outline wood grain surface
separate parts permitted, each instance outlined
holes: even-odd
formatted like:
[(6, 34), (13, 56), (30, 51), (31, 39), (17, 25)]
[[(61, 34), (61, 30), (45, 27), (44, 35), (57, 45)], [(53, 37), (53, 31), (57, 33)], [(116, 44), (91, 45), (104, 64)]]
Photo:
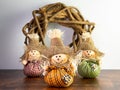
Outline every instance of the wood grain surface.
[(102, 70), (100, 75), (95, 79), (84, 79), (78, 76), (78, 75), (76, 76), (74, 81), (72, 85), (70, 87), (66, 88), (59, 88), (49, 87), (44, 81), (42, 77), (40, 78), (41, 77), (35, 78), (28, 78), (24, 75), (22, 70), (0, 70), (0, 90), (120, 90), (120, 70)]

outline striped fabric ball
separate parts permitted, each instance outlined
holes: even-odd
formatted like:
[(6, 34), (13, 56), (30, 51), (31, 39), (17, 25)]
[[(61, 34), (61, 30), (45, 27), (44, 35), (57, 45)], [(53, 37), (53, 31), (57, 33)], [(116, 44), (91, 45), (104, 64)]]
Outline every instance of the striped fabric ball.
[(84, 78), (95, 78), (99, 75), (101, 70), (100, 66), (97, 61), (90, 59), (92, 60), (85, 60), (81, 62), (78, 66), (78, 74)]
[(73, 77), (69, 74), (63, 69), (54, 69), (50, 71), (44, 78), (45, 82), (49, 84), (48, 85), (55, 87), (66, 87), (70, 86), (73, 82)]
[(34, 62), (28, 62), (28, 64), (24, 66), (24, 69), (23, 70), (25, 75), (29, 77), (37, 77), (42, 75), (43, 71), (42, 67), (40, 67), (40, 64), (42, 64), (38, 61)]

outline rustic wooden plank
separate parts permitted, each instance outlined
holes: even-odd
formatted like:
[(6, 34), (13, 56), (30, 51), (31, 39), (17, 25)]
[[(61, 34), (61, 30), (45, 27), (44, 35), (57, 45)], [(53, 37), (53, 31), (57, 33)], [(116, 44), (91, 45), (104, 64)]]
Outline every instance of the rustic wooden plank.
[(58, 90), (56, 89), (63, 90), (120, 90), (120, 70), (102, 70), (100, 75), (95, 79), (84, 79), (80, 77), (77, 75), (75, 78), (74, 82), (70, 87), (66, 88), (59, 88), (49, 87), (44, 81), (42, 77), (32, 78), (28, 78), (24, 75), (22, 70), (0, 70), (0, 90)]

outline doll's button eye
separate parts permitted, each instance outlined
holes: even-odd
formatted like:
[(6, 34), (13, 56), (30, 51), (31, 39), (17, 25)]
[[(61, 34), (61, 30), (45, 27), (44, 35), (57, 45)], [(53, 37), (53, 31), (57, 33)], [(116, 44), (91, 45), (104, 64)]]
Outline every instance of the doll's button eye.
[(61, 57), (60, 55), (59, 57)]
[(56, 58), (58, 57), (57, 55)]

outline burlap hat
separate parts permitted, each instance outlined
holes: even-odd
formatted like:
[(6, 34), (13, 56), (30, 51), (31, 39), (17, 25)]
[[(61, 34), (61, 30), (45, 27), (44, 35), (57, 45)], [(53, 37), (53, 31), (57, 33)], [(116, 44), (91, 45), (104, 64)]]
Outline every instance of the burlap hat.
[(48, 37), (52, 40), (50, 42), (50, 46), (46, 52), (47, 57), (50, 57), (56, 54), (63, 54), (72, 55), (73, 54), (73, 50), (69, 47), (64, 45), (63, 40), (62, 42), (61, 36), (63, 35), (63, 31), (62, 33), (59, 29), (56, 29), (48, 31)]
[(29, 44), (25, 46), (25, 51), (23, 55), (21, 56), (23, 57), (19, 57), (23, 60), (27, 57), (28, 52), (32, 50), (36, 50), (40, 52), (40, 54), (45, 54), (45, 52), (47, 48), (48, 47), (46, 47), (43, 45), (39, 43), (39, 38), (38, 34), (28, 34), (29, 42), (28, 40)]

